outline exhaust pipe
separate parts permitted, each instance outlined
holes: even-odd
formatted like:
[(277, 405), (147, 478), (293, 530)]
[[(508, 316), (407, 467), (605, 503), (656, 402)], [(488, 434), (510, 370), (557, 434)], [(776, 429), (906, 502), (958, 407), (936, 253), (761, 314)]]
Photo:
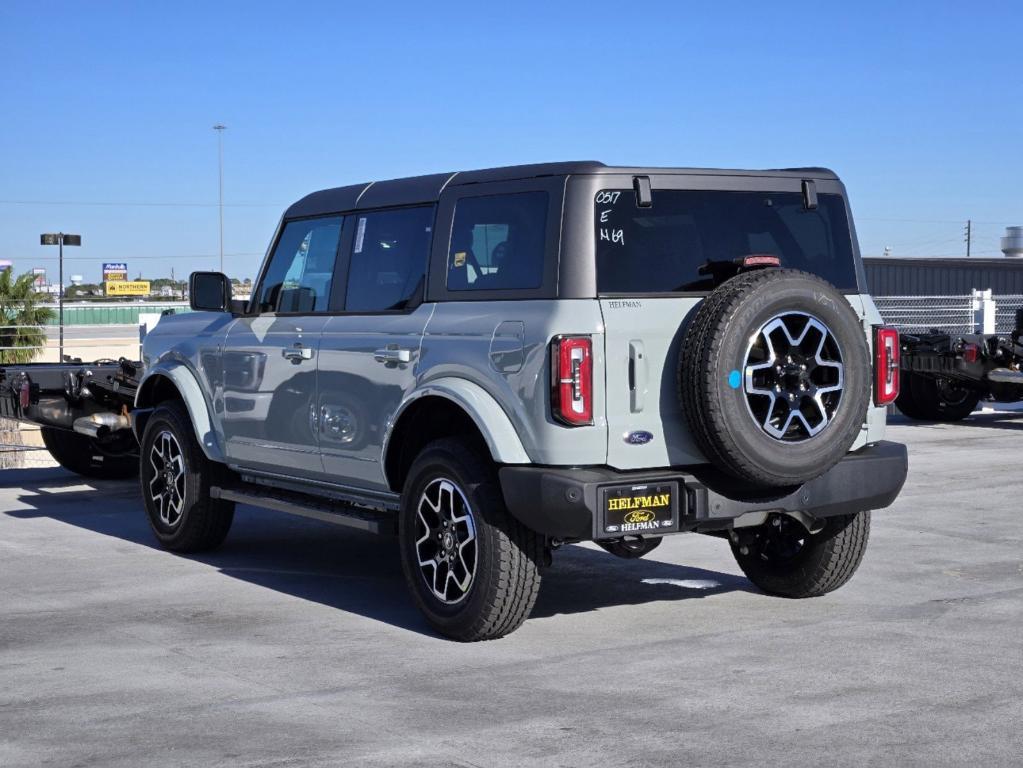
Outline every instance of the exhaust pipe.
[(1020, 385), (1023, 385), (1023, 372), (1018, 371), (1006, 368), (996, 368), (988, 372), (987, 377), (991, 382)]
[(89, 416), (81, 417), (75, 420), (73, 424), (74, 432), (98, 439), (103, 438), (114, 432), (131, 428), (130, 416), (111, 413), (97, 413)]

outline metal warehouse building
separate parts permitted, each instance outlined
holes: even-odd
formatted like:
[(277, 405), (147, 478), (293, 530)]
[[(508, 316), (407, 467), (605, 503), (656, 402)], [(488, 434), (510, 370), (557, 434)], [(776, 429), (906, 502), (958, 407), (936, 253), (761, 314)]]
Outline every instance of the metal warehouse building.
[(994, 295), (1023, 295), (1023, 259), (1001, 258), (986, 259), (972, 258), (863, 258), (869, 290), (873, 296), (956, 296), (969, 295), (973, 289), (984, 290), (991, 289)]

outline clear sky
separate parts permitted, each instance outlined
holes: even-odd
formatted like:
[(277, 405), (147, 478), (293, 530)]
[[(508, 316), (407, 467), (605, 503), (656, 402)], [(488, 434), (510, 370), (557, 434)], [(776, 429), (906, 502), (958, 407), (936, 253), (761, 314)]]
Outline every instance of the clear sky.
[(38, 233), (59, 230), (82, 233), (83, 248), (70, 250), (67, 270), (98, 281), (101, 261), (127, 261), (132, 279), (217, 267), (217, 151), (213, 123), (225, 123), (225, 270), (234, 277), (253, 276), (283, 207), (311, 190), (372, 179), (545, 160), (596, 159), (610, 164), (742, 167), (825, 165), (839, 171), (848, 186), (864, 254), (963, 255), (962, 224), (975, 219), (974, 255), (996, 256), (1003, 226), (1023, 224), (1023, 2), (900, 2), (554, 2), (463, 3), (59, 2), (3, 0), (0, 11), (0, 259), (13, 259), (18, 271), (40, 265), (56, 271), (56, 249), (39, 246)]

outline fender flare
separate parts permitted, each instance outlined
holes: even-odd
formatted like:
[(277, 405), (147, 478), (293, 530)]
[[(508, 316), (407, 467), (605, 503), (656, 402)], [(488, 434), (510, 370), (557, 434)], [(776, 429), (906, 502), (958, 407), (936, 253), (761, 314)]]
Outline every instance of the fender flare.
[[(211, 461), (224, 462), (225, 458), (220, 439), (213, 426), (209, 405), (195, 374), (188, 366), (179, 362), (168, 362), (149, 369), (140, 382), (136, 393), (135, 404), (136, 412), (146, 409), (152, 409), (153, 405), (147, 401), (147, 396), (152, 388), (152, 384), (159, 376), (168, 379), (175, 387), (183, 400), (198, 441), (206, 457)], [(136, 435), (140, 442), (148, 414), (144, 418), (132, 417), (136, 428)]]
[(510, 418), (494, 397), (482, 387), (466, 379), (451, 377), (444, 377), (430, 381), (406, 395), (387, 427), (387, 434), (382, 448), (381, 461), (384, 466), (394, 429), (409, 406), (423, 397), (430, 396), (443, 397), (461, 407), (472, 420), (483, 437), (495, 462), (502, 464), (527, 464), (531, 461)]

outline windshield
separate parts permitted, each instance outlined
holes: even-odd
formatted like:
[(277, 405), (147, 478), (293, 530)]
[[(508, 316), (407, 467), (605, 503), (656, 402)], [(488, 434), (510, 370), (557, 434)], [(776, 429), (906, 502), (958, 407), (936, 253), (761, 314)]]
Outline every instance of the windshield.
[(636, 294), (709, 291), (715, 286), (709, 265), (765, 254), (779, 258), (782, 267), (803, 270), (816, 274), (843, 291), (857, 291), (857, 280), (850, 233), (843, 197), (835, 194), (819, 194), (817, 209), (805, 210), (800, 192), (736, 192), (689, 190), (654, 190), (651, 207), (638, 207), (633, 190), (602, 190), (595, 197), (596, 250), (598, 287), (600, 294)]

